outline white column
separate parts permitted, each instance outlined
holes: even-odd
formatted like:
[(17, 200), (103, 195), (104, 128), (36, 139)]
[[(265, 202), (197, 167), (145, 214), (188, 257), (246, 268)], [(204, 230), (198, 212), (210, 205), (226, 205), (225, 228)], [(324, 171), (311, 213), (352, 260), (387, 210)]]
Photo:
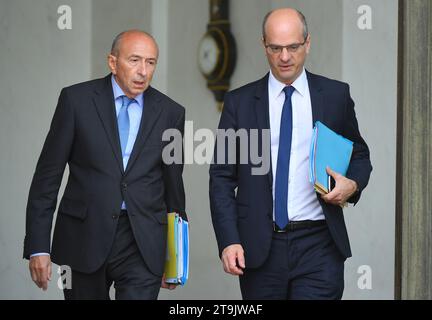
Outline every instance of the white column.
[(168, 52), (169, 48), (168, 39), (168, 15), (169, 5), (168, 0), (152, 0), (152, 21), (151, 32), (158, 44), (159, 48), (159, 57), (156, 71), (152, 82), (152, 86), (164, 93), (167, 93), (168, 87)]

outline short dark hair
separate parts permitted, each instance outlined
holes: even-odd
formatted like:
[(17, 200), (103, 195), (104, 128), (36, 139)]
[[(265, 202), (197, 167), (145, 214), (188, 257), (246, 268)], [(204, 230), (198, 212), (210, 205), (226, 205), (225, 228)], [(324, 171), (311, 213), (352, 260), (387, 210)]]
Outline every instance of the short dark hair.
[[(309, 33), (308, 32), (308, 27), (306, 19), (303, 13), (300, 11), (296, 9), (294, 9), (298, 14), (303, 25), (303, 37), (305, 41)], [(262, 36), (264, 40), (266, 35), (265, 33), (265, 29), (267, 21), (269, 17), (269, 16), (277, 9), (269, 11), (265, 16), (262, 25)]]
[(118, 56), (120, 43), (122, 38), (126, 33), (131, 32), (138, 32), (143, 34), (149, 37), (153, 40), (157, 48), (157, 44), (153, 36), (147, 32), (137, 29), (130, 29), (132, 30), (127, 30), (120, 33), (115, 37), (112, 43), (111, 50), (111, 54), (115, 56)]

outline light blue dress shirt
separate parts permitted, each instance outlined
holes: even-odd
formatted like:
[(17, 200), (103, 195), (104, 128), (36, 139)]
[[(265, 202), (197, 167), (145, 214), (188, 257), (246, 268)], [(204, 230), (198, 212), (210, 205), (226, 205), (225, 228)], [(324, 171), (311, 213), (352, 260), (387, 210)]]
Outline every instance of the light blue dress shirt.
[[(132, 152), (133, 148), (139, 129), (141, 121), (143, 111), (144, 103), (144, 97), (143, 92), (135, 97), (133, 102), (129, 105), (128, 110), (130, 125), (128, 139), (124, 154), (122, 154), (123, 166), (124, 170), (126, 170), (129, 158)], [(117, 83), (113, 74), (111, 79), (113, 90), (114, 97), (115, 101), (116, 115), (118, 116), (120, 110), (122, 105), (122, 96), (126, 95)], [(121, 209), (127, 209), (124, 200), (121, 205)]]

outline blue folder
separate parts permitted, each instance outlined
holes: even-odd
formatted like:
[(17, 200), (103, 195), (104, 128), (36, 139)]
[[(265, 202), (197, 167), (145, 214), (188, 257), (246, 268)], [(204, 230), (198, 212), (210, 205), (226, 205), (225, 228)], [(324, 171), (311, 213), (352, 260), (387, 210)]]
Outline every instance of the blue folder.
[(181, 285), (185, 285), (189, 276), (189, 228), (188, 221), (183, 220), (183, 225), (182, 223), (183, 231), (183, 264), (184, 268), (183, 273), (181, 277)]
[(179, 214), (172, 212), (168, 214), (167, 255), (165, 265), (165, 282), (175, 284), (185, 285), (188, 279), (189, 273), (189, 228), (188, 221), (181, 218)]
[(326, 171), (326, 166), (330, 167), (334, 171), (344, 176), (345, 176), (348, 169), (353, 149), (353, 142), (336, 133), (319, 121), (317, 121), (314, 128), (310, 151), (310, 166), (309, 175), (310, 181), (314, 186), (316, 191), (321, 194), (328, 194), (331, 190), (330, 177)]

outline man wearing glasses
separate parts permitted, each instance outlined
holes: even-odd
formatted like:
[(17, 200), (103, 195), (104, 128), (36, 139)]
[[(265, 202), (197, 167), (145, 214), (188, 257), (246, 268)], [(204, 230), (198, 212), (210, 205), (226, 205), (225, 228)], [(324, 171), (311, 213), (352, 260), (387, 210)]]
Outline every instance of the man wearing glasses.
[[(363, 190), (367, 185), (372, 169), (367, 145), (360, 134), (348, 85), (310, 73), (304, 69), (305, 60), (309, 52), (311, 40), (304, 15), (297, 10), (285, 8), (268, 12), (263, 23), (263, 44), (271, 71), (263, 78), (226, 94), (219, 129), (270, 129), (268, 154), (270, 153), (272, 167), (266, 175), (254, 175), (251, 170), (254, 164), (240, 164), (214, 163), (210, 169), (210, 198), (212, 218), (224, 271), (239, 277), (243, 299), (341, 299), (344, 287), (344, 260), (352, 255), (341, 206), (346, 202), (357, 203)], [(335, 188), (325, 196), (318, 196), (308, 179), (309, 153), (314, 121), (319, 121), (355, 143), (348, 171), (345, 177), (328, 168), (328, 173), (335, 179)], [(261, 153), (266, 151), (261, 142)]]

